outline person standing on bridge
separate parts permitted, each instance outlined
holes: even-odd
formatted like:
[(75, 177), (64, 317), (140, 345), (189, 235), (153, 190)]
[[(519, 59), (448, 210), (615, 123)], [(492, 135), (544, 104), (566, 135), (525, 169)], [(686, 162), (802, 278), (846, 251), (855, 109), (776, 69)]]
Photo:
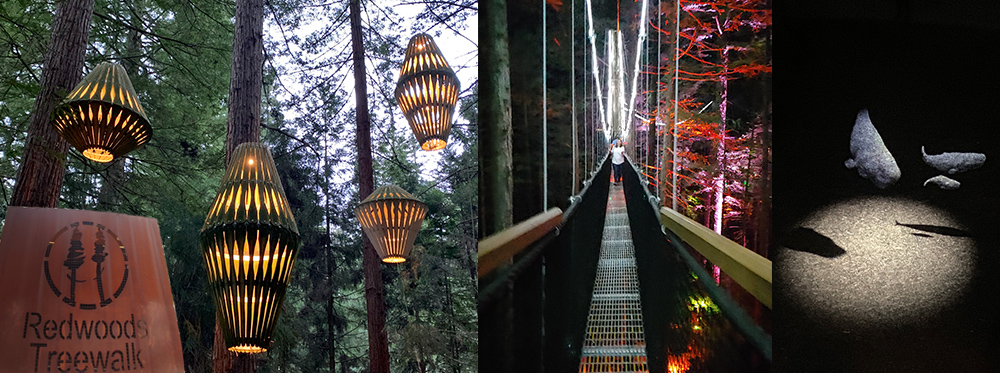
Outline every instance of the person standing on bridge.
[(611, 149), (612, 159), (612, 165), (614, 173), (614, 179), (616, 184), (621, 182), (622, 177), (621, 170), (622, 164), (624, 163), (625, 159), (624, 155), (625, 149), (620, 139), (616, 139), (613, 144)]

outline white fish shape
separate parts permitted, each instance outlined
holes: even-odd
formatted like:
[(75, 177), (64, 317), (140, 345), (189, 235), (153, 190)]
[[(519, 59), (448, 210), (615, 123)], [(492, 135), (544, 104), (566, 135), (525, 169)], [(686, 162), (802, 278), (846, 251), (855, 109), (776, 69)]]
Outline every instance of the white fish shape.
[(984, 163), (986, 159), (985, 153), (947, 152), (936, 155), (928, 155), (925, 151), (923, 145), (921, 148), (924, 162), (937, 170), (950, 174), (954, 174), (967, 171), (981, 167)]
[(863, 109), (859, 113), (852, 131), (850, 146), (852, 158), (845, 161), (845, 166), (849, 168), (856, 168), (861, 176), (872, 181), (877, 187), (884, 189), (898, 181), (901, 176), (901, 172), (895, 160), (886, 147), (882, 139), (870, 120), (867, 109)]
[(960, 182), (943, 175), (939, 175), (931, 178), (925, 181), (924, 186), (926, 186), (930, 183), (935, 185), (944, 190), (957, 190), (960, 186)]

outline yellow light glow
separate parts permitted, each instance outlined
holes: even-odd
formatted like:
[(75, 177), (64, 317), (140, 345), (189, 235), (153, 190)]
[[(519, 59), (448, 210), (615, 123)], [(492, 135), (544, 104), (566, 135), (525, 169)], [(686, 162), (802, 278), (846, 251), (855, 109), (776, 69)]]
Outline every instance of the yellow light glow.
[(110, 162), (114, 158), (111, 153), (103, 149), (93, 147), (85, 149), (82, 153), (85, 157), (94, 161), (104, 163)]
[(227, 349), (231, 351), (239, 353), (260, 353), (265, 352), (268, 350), (259, 346), (243, 345), (232, 347)]
[(384, 258), (382, 261), (386, 263), (391, 263), (395, 264), (402, 263), (406, 261), (406, 257), (396, 256), (391, 256)]
[(251, 157), (249, 160), (248, 158), (248, 163), (249, 165), (253, 165), (254, 161)]
[(421, 146), (422, 149), (428, 151), (439, 150), (444, 149), (447, 143), (445, 141), (438, 139), (430, 139), (423, 143)]
[[(253, 261), (255, 262), (263, 260), (263, 261), (267, 261), (271, 260), (271, 256), (247, 255), (236, 255), (236, 261)], [(231, 256), (227, 253), (215, 252), (219, 255), (222, 255), (225, 260), (233, 260)]]

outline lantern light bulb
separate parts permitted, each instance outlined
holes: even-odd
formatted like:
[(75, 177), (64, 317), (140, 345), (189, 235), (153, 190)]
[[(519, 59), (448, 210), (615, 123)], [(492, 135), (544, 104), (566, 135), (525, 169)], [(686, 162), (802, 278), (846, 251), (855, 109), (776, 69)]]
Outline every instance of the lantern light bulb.
[(249, 166), (250, 165), (253, 165), (254, 162), (252, 158), (251, 157), (248, 161)]

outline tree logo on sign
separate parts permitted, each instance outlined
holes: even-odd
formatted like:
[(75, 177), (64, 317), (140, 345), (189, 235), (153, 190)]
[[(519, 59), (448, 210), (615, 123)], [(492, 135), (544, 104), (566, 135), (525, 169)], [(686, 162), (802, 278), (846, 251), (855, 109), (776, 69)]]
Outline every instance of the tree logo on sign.
[[(87, 221), (73, 223), (60, 229), (51, 239), (45, 252), (44, 271), (47, 281), (54, 294), (70, 306), (85, 310), (91, 310), (107, 306), (120, 296), (127, 282), (129, 276), (128, 259), (124, 245), (116, 234), (102, 225)], [(108, 249), (109, 238), (119, 245), (121, 256), (113, 255), (117, 251)], [(70, 231), (68, 244), (63, 234)], [(112, 287), (117, 279), (117, 288)], [(85, 239), (89, 247), (84, 245)], [(113, 288), (114, 292), (109, 294)]]

